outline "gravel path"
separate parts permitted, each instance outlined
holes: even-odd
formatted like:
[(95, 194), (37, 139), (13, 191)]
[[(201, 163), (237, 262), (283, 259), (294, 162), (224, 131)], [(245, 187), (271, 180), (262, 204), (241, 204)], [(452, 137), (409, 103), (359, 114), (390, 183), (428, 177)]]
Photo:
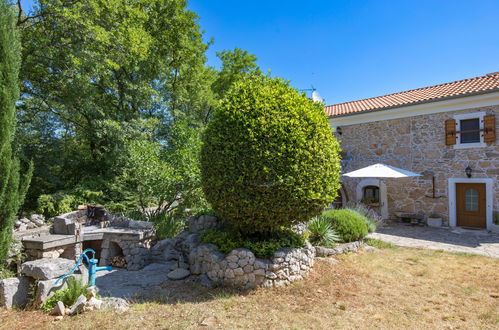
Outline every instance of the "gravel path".
[(413, 226), (403, 223), (388, 223), (379, 228), (376, 233), (369, 234), (369, 237), (377, 239), (400, 246), (407, 247), (441, 250), (452, 252), (462, 252), (482, 255), (495, 258), (499, 258), (499, 235), (482, 230), (468, 230), (460, 228), (438, 228)]

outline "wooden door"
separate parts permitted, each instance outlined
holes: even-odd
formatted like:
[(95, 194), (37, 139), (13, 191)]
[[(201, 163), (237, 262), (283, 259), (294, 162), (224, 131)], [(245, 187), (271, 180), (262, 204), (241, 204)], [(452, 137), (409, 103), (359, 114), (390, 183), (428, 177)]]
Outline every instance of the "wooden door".
[(484, 183), (456, 183), (456, 204), (457, 226), (473, 227), (486, 228), (486, 187)]

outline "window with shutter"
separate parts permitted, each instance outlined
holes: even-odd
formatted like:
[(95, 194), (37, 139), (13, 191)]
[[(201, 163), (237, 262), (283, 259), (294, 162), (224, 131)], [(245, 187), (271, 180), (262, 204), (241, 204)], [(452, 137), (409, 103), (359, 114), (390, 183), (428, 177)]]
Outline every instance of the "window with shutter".
[[(453, 136), (456, 141), (452, 144), (454, 149), (469, 148), (476, 148), (485, 147), (487, 142), (491, 140), (494, 133), (494, 138), (495, 140), (495, 120), (496, 119), (486, 119), (485, 112), (477, 112), (473, 113), (468, 113), (456, 115), (453, 116), (454, 127)], [(450, 146), (450, 134), (447, 135), (451, 127), (450, 120), (446, 120), (446, 144)], [(485, 128), (490, 126), (494, 126), (494, 130)], [(494, 121), (492, 125), (492, 120)]]

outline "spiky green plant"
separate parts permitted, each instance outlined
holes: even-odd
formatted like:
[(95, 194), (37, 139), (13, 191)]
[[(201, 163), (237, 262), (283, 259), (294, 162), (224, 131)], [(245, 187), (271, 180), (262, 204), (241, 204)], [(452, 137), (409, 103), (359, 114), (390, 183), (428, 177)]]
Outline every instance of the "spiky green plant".
[(341, 241), (341, 238), (334, 230), (330, 221), (327, 217), (321, 215), (312, 219), (308, 224), (307, 228), (310, 234), (310, 242), (314, 245), (329, 247), (333, 247), (335, 243)]

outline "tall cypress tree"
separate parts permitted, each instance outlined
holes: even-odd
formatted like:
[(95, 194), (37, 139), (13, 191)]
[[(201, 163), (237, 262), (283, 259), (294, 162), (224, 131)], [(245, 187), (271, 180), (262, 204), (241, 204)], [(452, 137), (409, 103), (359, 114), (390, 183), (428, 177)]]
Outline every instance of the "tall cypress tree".
[(16, 18), (12, 7), (4, 0), (0, 0), (0, 118), (0, 262), (4, 261), (7, 256), (12, 237), (13, 220), (22, 200), (30, 180), (30, 173), (25, 177), (20, 185), (20, 169), (19, 160), (14, 157), (12, 150), (12, 141), (15, 129), (16, 109), (16, 102), (19, 97), (18, 77), (21, 59), (20, 40), (16, 25)]

